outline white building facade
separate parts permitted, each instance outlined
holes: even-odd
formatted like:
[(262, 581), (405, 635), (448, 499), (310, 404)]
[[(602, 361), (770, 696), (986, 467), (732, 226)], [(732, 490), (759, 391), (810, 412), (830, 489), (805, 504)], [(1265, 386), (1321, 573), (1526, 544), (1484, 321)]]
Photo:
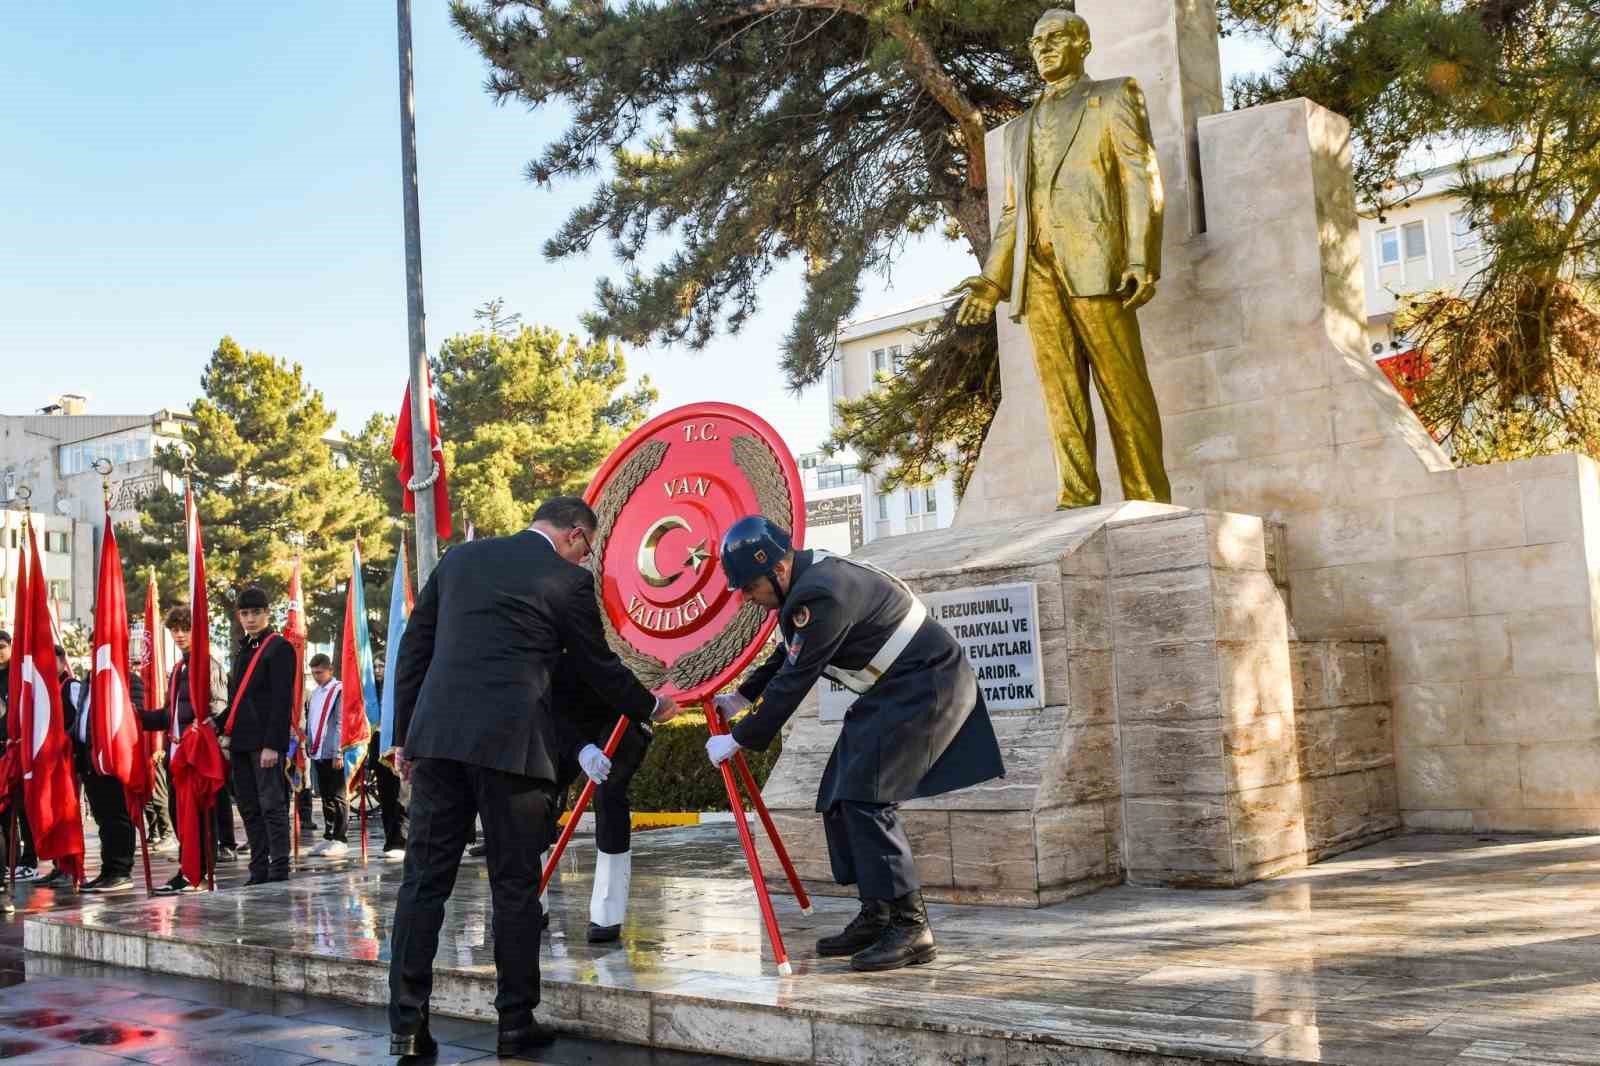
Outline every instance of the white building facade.
[[(847, 323), (838, 334), (838, 354), (829, 374), (829, 400), (831, 420), (837, 426), (840, 400), (857, 400), (900, 371), (904, 359), (917, 347), (928, 328), (943, 315), (950, 302), (942, 298), (922, 301)], [(948, 527), (953, 523), (958, 498), (953, 477), (918, 485), (884, 486), (881, 467), (865, 472), (860, 489), (864, 508), (863, 541), (868, 543), (889, 536)]]
[[(1370, 350), (1379, 362), (1408, 353), (1412, 342), (1396, 331), (1395, 316), (1404, 297), (1431, 290), (1461, 291), (1480, 270), (1484, 251), (1481, 230), (1475, 226), (1463, 199), (1452, 191), (1460, 182), (1459, 166), (1453, 164), (1424, 171), (1402, 180), (1402, 188), (1415, 190), (1400, 204), (1378, 211), (1369, 206), (1361, 210), (1360, 227)], [(1516, 164), (1516, 156), (1505, 154), (1476, 159), (1470, 164), (1477, 173), (1490, 177), (1508, 174)]]
[(117, 525), (136, 520), (142, 499), (163, 484), (164, 476), (153, 463), (159, 447), (179, 443), (186, 414), (165, 410), (145, 415), (92, 415), (83, 396), (66, 395), (36, 414), (0, 415), (0, 616), (10, 621), (20, 549), (24, 491), (34, 516), (45, 572), (63, 622), (91, 623), (98, 547), (104, 523), (103, 478), (93, 467), (99, 458), (110, 461), (111, 518)]

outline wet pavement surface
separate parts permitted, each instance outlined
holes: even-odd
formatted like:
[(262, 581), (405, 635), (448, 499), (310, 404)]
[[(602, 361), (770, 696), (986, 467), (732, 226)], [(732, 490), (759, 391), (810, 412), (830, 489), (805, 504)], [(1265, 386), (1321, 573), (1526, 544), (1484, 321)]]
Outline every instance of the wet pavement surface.
[[(854, 909), (851, 900), (815, 899), (817, 913), (804, 918), (790, 896), (773, 896), (797, 975), (778, 977), (732, 826), (706, 826), (636, 835), (632, 903), (621, 943), (589, 946), (584, 939), (593, 855), (587, 842), (574, 845), (552, 890), (552, 933), (542, 946), (545, 997), (539, 1013), (561, 1027), (687, 1050), (782, 1062), (1028, 1064), (1151, 1062), (1151, 1052), (1209, 1063), (1338, 1063), (1362, 1066), (1600, 1065), (1600, 836), (1548, 839), (1427, 835), (1401, 837), (1230, 892), (1119, 888), (1038, 910), (952, 906), (930, 907), (941, 950), (932, 964), (886, 974), (853, 974), (846, 959), (817, 959), (814, 939), (843, 925)], [(209, 1005), (360, 1029), (340, 1017), (383, 1021), (372, 1008), (301, 1005), (282, 980), (380, 1003), (398, 865), (345, 862), (281, 885), (54, 912), (28, 941), (54, 953), (106, 961), (114, 958), (190, 974), (240, 974), (239, 1003), (164, 991), (192, 1011)], [(447, 913), (437, 962), (436, 1013), (482, 1013), (493, 991), (488, 883), (479, 861), (466, 863)], [(116, 1026), (162, 1029), (171, 1017), (41, 1001), (36, 1009), (86, 1012), (88, 1018), (45, 1016), (31, 1029), (0, 1016), (0, 1040), (19, 1042), (74, 1033), (79, 1048), (133, 1047), (135, 1055), (158, 1054), (164, 1036)], [(358, 1036), (349, 1047), (273, 1035), (259, 1047), (336, 1061), (367, 1061)], [(29, 975), (63, 963), (28, 956)], [(609, 1048), (592, 1062), (630, 1062)], [(152, 989), (174, 979), (149, 974)], [(211, 1031), (228, 1019), (195, 1022)]]
[[(215, 981), (25, 954), (22, 946), (24, 917), (87, 907), (101, 910), (145, 899), (142, 868), (136, 860), (136, 890), (105, 897), (81, 896), (18, 882), (17, 914), (0, 917), (0, 1061), (30, 1066), (132, 1062), (171, 1064), (259, 1066), (388, 1063), (388, 1026), (383, 1007), (354, 1005), (325, 997), (286, 994)], [(494, 1054), (496, 1028), (489, 1023), (435, 1017), (431, 1028), (441, 1047), (438, 1064), (515, 1062), (562, 1066), (739, 1066), (739, 1059), (669, 1052), (567, 1036), (533, 1058), (503, 1059)], [(297, 878), (363, 869), (357, 847), (346, 856), (332, 859), (303, 855)], [(217, 901), (237, 894), (248, 874), (243, 861), (219, 864)], [(152, 853), (153, 880), (158, 885), (176, 873), (176, 854)], [(368, 869), (382, 869), (397, 876), (400, 864), (382, 860), (380, 832), (370, 841)], [(89, 875), (99, 870), (93, 823), (86, 827)], [(464, 879), (475, 864), (468, 859)]]

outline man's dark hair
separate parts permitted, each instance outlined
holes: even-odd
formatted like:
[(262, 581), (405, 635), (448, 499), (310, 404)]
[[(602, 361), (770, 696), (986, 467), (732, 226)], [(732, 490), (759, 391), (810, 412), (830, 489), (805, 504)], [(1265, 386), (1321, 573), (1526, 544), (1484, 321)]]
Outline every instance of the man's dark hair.
[(167, 610), (164, 616), (164, 623), (166, 628), (174, 630), (187, 630), (191, 628), (193, 623), (191, 608), (187, 605), (175, 605)]
[(59, 658), (66, 658), (67, 654), (66, 650), (61, 644), (55, 644), (54, 649), (55, 655)]
[(597, 527), (598, 521), (594, 512), (583, 499), (573, 496), (557, 496), (544, 501), (535, 512), (533, 522), (545, 522), (563, 529), (568, 529), (580, 526), (592, 533)]
[(319, 653), (310, 658), (308, 665), (311, 669), (324, 668), (332, 669), (332, 660), (327, 654)]
[(12, 644), (12, 638), (10, 633), (0, 629), (0, 644)]

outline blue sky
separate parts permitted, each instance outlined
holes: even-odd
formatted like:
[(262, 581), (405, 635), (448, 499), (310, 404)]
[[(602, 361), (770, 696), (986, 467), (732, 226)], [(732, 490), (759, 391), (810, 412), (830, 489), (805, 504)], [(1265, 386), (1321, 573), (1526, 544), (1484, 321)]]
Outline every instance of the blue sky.
[[(140, 413), (188, 403), (198, 391), (200, 370), (220, 335), (301, 363), (350, 430), (375, 410), (397, 409), (405, 375), (406, 337), (393, 5), (381, 0), (358, 4), (286, 0), (270, 5), (143, 0), (136, 4), (28, 4), (9, 12), (3, 50), (8, 106), (0, 110), (0, 315), (1, 411), (23, 414), (65, 391), (89, 394), (92, 412)], [(547, 263), (542, 243), (587, 190), (579, 183), (544, 190), (523, 180), (522, 166), (556, 130), (557, 115), (496, 106), (483, 92), (484, 64), (449, 26), (444, 2), (415, 0), (414, 22), (424, 267), (429, 347), (473, 325), (472, 308), (497, 295), (528, 321), (576, 331), (598, 275), (613, 268), (604, 246), (584, 262)], [(776, 366), (776, 347), (796, 303), (796, 273), (789, 269), (768, 281), (763, 314), (737, 338), (720, 339), (706, 352), (650, 348), (630, 353), (630, 369), (651, 375), (666, 407), (701, 399), (737, 402), (768, 416), (796, 451), (812, 449), (826, 433), (826, 403), (817, 389), (797, 399), (786, 392)], [(970, 270), (961, 250), (936, 238), (909, 247), (892, 279), (869, 280), (862, 310), (899, 303), (949, 286)], [(1226, 70), (1261, 62), (1260, 50), (1225, 41)]]

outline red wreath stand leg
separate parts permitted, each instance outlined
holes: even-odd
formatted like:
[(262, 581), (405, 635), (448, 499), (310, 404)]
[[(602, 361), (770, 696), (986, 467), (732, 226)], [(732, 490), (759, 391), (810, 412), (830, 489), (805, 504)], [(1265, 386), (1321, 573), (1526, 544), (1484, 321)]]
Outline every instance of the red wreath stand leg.
[[(812, 913), (811, 902), (794, 867), (752, 775), (741, 753), (735, 753), (734, 758), (719, 766), (734, 817), (780, 975), (790, 975), (792, 971), (749, 827), (735, 777), (736, 770), (780, 860), (803, 914)], [(591, 801), (595, 786), (592, 780), (586, 783), (542, 873), (539, 890), (542, 896), (581, 818)], [(627, 717), (620, 717), (603, 750), (608, 759), (613, 757), (629, 724)], [(706, 707), (705, 714), (709, 730), (714, 736), (726, 731), (714, 708)]]

